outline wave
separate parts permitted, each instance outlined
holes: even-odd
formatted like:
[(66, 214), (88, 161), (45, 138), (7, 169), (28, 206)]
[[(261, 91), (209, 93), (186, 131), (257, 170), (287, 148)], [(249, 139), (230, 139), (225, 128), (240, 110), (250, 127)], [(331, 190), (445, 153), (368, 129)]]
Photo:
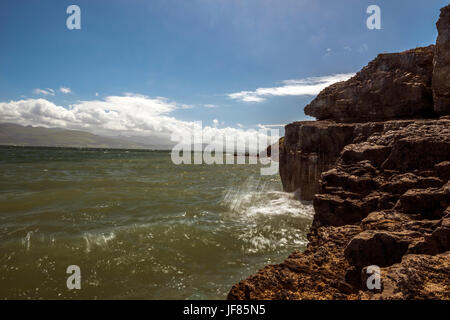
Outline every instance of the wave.
[(274, 190), (274, 185), (260, 179), (251, 176), (241, 185), (228, 188), (222, 201), (222, 205), (224, 205), (234, 214), (244, 219), (262, 215), (270, 216), (275, 215), (284, 215), (301, 216), (307, 218), (312, 218), (314, 213), (311, 203), (305, 202), (301, 202), (297, 200), (294, 193), (290, 193)]
[(86, 243), (86, 253), (90, 253), (92, 249), (95, 245), (96, 246), (103, 248), (107, 247), (109, 242), (116, 238), (116, 234), (113, 232), (109, 232), (111, 233), (102, 233), (98, 234), (90, 233), (86, 233), (83, 237)]
[(259, 178), (255, 178), (251, 175), (242, 185), (230, 187), (225, 193), (222, 203), (228, 210), (225, 214), (225, 218), (237, 220), (242, 224), (241, 233), (238, 238), (243, 241), (242, 250), (246, 253), (255, 253), (271, 251), (278, 251), (287, 247), (304, 247), (307, 243), (306, 235), (311, 223), (314, 212), (312, 204), (298, 201), (293, 193), (288, 193), (276, 190), (274, 184)]

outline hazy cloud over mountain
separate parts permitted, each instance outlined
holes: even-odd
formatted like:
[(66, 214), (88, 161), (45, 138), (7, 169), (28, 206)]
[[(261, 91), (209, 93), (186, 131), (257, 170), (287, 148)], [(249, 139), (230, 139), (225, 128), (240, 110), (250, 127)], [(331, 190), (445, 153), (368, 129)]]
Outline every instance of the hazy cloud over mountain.
[(206, 126), (202, 128), (200, 122), (178, 120), (170, 114), (177, 109), (186, 109), (187, 105), (176, 103), (162, 97), (152, 98), (142, 95), (130, 93), (122, 96), (109, 96), (101, 100), (87, 100), (72, 104), (65, 108), (45, 99), (30, 99), (6, 102), (0, 102), (0, 116), (3, 122), (7, 122), (26, 125), (82, 130), (97, 134), (108, 136), (135, 137), (142, 141), (147, 137), (153, 141), (157, 139), (160, 144), (174, 144), (171, 140), (180, 141), (183, 137), (190, 136), (193, 130), (203, 130), (204, 136), (218, 136), (231, 137), (239, 141), (253, 141), (259, 136), (264, 139), (266, 135), (261, 135), (255, 130), (246, 130), (228, 127), (218, 128), (219, 120), (215, 119), (213, 126)]

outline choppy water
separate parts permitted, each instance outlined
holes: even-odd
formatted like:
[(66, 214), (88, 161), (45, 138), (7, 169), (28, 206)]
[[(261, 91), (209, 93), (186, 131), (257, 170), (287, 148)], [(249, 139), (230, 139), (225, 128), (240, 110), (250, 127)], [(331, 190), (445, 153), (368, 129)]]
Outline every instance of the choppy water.
[[(260, 176), (258, 165), (173, 165), (168, 151), (94, 150), (0, 147), (0, 298), (19, 298), (148, 299), (223, 299), (233, 284), (253, 273), (267, 264), (281, 262), (294, 249), (304, 248), (313, 212), (312, 206), (295, 200), (291, 194), (282, 192), (279, 176)], [(68, 290), (66, 268), (70, 265), (77, 265), (81, 268), (82, 290)]]

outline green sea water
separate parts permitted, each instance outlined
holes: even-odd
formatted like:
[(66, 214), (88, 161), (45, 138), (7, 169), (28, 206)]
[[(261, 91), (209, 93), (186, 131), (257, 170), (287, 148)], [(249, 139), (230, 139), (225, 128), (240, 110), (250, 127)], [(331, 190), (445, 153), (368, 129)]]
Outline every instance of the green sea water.
[[(151, 151), (92, 149), (0, 147), (0, 299), (224, 299), (232, 285), (271, 263), (281, 263), (293, 249), (303, 250), (306, 244), (306, 235), (312, 219), (313, 210), (311, 205), (297, 201), (292, 194), (282, 192), (279, 175), (260, 176), (260, 165), (173, 165), (169, 151)], [(65, 284), (70, 275), (65, 272), (69, 265), (78, 265), (81, 271), (81, 290), (69, 290)]]

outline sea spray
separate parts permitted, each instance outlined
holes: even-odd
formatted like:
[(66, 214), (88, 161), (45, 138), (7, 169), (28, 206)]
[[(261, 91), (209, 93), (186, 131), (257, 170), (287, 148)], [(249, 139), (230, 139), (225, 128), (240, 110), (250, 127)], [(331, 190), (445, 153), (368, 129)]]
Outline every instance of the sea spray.
[[(260, 176), (260, 165), (174, 165), (166, 151), (103, 150), (44, 148), (9, 148), (2, 148), (0, 153), (3, 169), (0, 173), (2, 191), (0, 241), (0, 265), (1, 271), (0, 298), (9, 298), (90, 299), (94, 298), (159, 299), (224, 299), (233, 283), (250, 275), (268, 263), (281, 262), (294, 249), (303, 250), (306, 242), (305, 236), (311, 222), (312, 206), (295, 200), (292, 194), (282, 192), (279, 176)], [(79, 265), (83, 273), (83, 287), (78, 293), (64, 289), (66, 278), (64, 271), (70, 265)]]
[(230, 209), (225, 214), (232, 219), (237, 219), (247, 226), (239, 236), (239, 239), (243, 241), (241, 249), (244, 253), (268, 252), (272, 251), (282, 250), (286, 247), (296, 246), (300, 247), (304, 246), (307, 242), (305, 235), (314, 214), (312, 205), (298, 201), (293, 194), (275, 190), (272, 185), (254, 176), (249, 176), (245, 182), (239, 185), (229, 187), (225, 193), (222, 203)]

